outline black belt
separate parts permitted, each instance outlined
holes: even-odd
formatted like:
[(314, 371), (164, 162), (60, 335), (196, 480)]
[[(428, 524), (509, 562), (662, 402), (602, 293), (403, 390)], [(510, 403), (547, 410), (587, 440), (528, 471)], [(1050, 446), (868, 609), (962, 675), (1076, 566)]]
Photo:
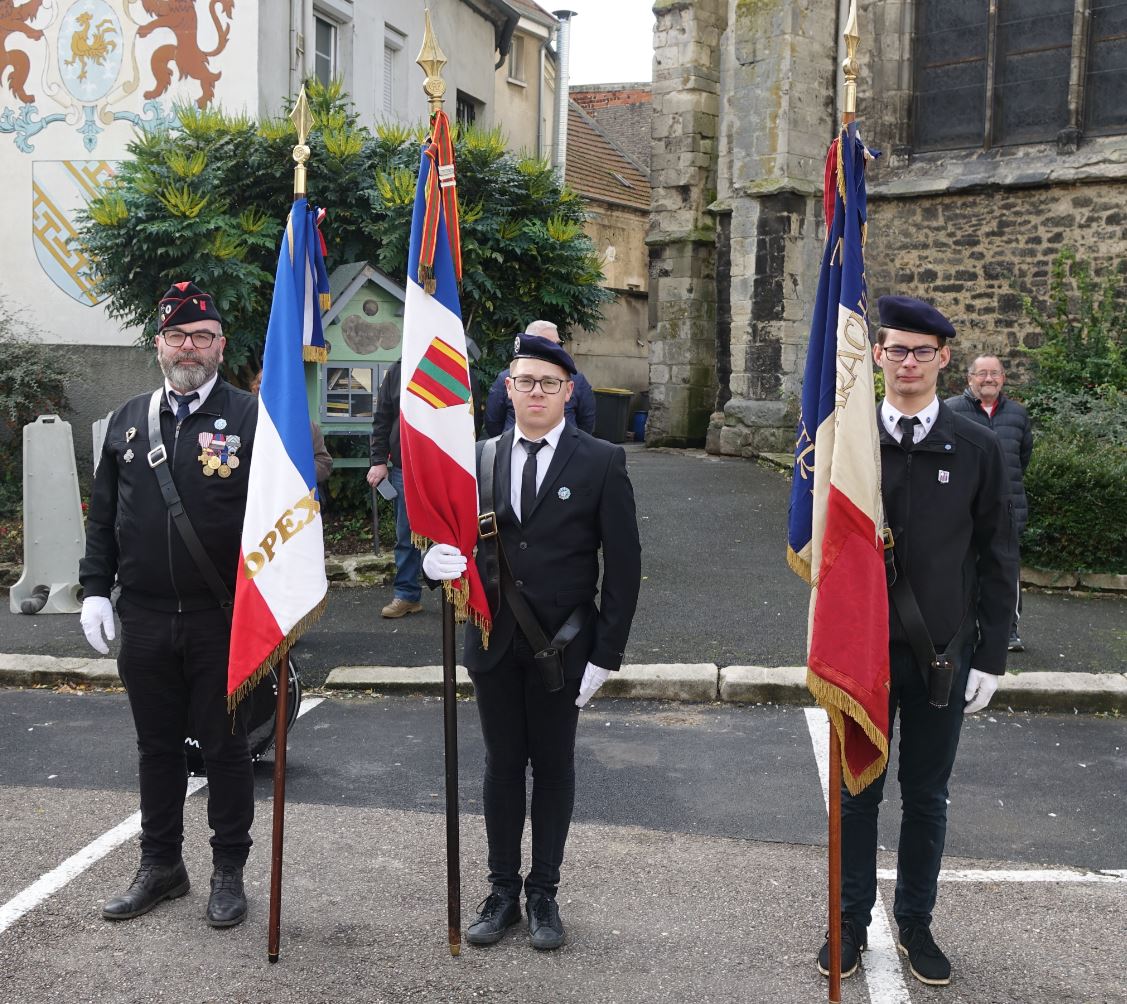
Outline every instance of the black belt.
[(154, 471), (165, 503), (186, 547), (230, 623), (232, 617), (233, 600), (230, 592), (205, 550), (185, 510), (167, 463), (167, 451), (164, 445), (159, 421), (160, 403), (165, 390), (159, 388), (151, 397), (148, 414), (148, 429), (150, 450), (147, 457), (150, 468)]

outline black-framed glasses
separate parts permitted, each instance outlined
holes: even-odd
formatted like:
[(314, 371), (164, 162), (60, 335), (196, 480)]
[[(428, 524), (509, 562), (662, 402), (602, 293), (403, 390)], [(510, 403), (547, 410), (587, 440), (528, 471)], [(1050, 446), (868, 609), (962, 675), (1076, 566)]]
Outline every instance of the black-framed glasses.
[(161, 336), (170, 347), (178, 348), (184, 345), (186, 340), (190, 338), (193, 346), (199, 349), (205, 349), (210, 347), (217, 336), (213, 333), (208, 331), (201, 331), (187, 332), (177, 329), (170, 329), (162, 332)]
[(565, 381), (557, 377), (549, 376), (537, 379), (527, 375), (519, 375), (511, 378), (514, 388), (523, 393), (530, 393), (538, 383), (544, 394), (553, 395), (559, 393)]
[(936, 346), (923, 345), (912, 348), (899, 345), (883, 346), (883, 353), (891, 360), (897, 362), (903, 362), (911, 352), (918, 363), (930, 362), (935, 358), (939, 350)]

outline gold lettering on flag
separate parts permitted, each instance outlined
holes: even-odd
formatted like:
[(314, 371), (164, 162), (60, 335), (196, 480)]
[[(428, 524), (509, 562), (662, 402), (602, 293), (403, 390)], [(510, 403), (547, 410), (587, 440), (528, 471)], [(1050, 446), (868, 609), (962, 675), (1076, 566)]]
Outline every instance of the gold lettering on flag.
[(258, 545), (261, 550), (254, 550), (244, 556), (244, 575), (251, 580), (270, 562), (274, 560), (277, 547), (286, 542), (302, 529), (310, 524), (318, 517), (320, 510), (320, 503), (315, 497), (315, 489), (311, 489), (308, 494), (299, 498), (292, 508), (288, 508), (279, 518)]
[(835, 407), (835, 422), (840, 418), (840, 414), (846, 405), (857, 378), (857, 369), (859, 364), (863, 365), (868, 352), (868, 339), (867, 330), (861, 318), (855, 313), (851, 312), (847, 317), (841, 331), (844, 346), (840, 341), (836, 357), (837, 361)]

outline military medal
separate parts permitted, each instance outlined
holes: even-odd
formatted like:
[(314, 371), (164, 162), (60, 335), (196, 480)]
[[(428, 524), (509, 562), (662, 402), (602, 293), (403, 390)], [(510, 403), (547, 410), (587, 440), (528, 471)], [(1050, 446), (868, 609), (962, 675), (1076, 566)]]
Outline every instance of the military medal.
[(202, 469), (203, 474), (206, 476), (213, 476), (216, 470), (208, 465), (205, 465)]
[(226, 478), (230, 476), (231, 472), (230, 467), (226, 464), (221, 464), (217, 469), (218, 476), (222, 478)]
[(230, 455), (227, 461), (227, 465), (230, 469), (234, 470), (239, 466), (241, 462), (237, 456)]
[(213, 454), (207, 459), (207, 467), (212, 471), (219, 469), (222, 465), (221, 459)]

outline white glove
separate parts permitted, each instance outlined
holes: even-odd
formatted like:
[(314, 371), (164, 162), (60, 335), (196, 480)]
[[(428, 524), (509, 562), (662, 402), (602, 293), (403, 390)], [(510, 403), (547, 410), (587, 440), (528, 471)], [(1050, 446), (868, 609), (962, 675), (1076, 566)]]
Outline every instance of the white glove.
[(430, 580), (444, 581), (453, 580), (462, 576), (467, 566), (467, 558), (453, 545), (438, 543), (429, 547), (422, 560), (422, 566), (425, 574)]
[(95, 650), (104, 655), (109, 655), (109, 648), (102, 636), (104, 630), (105, 639), (111, 640), (115, 639), (115, 630), (113, 610), (109, 598), (100, 596), (84, 597), (80, 615), (80, 622), (88, 642)]
[(607, 680), (612, 672), (588, 662), (581, 681), (579, 693), (575, 702), (576, 706), (582, 708)]
[(964, 709), (964, 714), (972, 714), (985, 708), (992, 698), (998, 686), (999, 676), (982, 672), (972, 668), (969, 673), (968, 681), (964, 696), (964, 699), (968, 702)]

